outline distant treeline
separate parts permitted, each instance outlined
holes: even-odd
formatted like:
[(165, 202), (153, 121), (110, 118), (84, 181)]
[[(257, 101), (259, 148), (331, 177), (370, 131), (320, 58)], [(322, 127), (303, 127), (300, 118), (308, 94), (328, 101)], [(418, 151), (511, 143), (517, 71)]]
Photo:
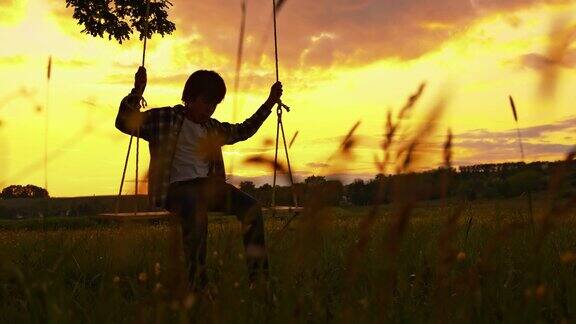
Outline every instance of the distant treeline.
[[(55, 198), (22, 198), (0, 199), (0, 219), (14, 219), (44, 217), (52, 217), (56, 216), (63, 217), (89, 216), (101, 213), (112, 213), (116, 210), (117, 196), (93, 196), (91, 197)], [(136, 207), (136, 201), (133, 196), (122, 196), (118, 208), (120, 212), (133, 212)], [(138, 207), (140, 211), (145, 210), (151, 210), (147, 206), (147, 197), (143, 195), (138, 195)]]
[[(395, 175), (387, 175), (379, 174), (369, 181), (358, 179), (346, 185), (337, 180), (329, 180), (321, 176), (312, 176), (305, 179), (304, 183), (295, 184), (295, 191), (301, 203), (305, 204), (308, 199), (322, 199), (324, 204), (337, 205), (368, 205), (374, 203), (375, 198), (379, 197), (378, 203), (388, 203), (393, 200), (393, 184), (397, 182), (405, 182), (411, 185), (409, 192), (420, 200), (456, 197), (472, 200), (482, 198), (509, 198), (516, 197), (529, 192), (539, 192), (547, 189), (552, 178), (556, 178), (560, 181), (555, 185), (562, 194), (568, 196), (576, 194), (576, 162), (549, 162), (481, 164), (448, 169), (442, 168), (425, 172)], [(271, 205), (272, 189), (269, 183), (257, 188), (252, 182), (241, 182), (241, 189), (255, 197), (265, 206)], [(279, 187), (276, 191), (276, 205), (292, 205), (292, 189), (288, 187)]]
[[(484, 164), (447, 169), (443, 168), (425, 172), (395, 175), (378, 174), (372, 179), (367, 181), (359, 179), (347, 184), (320, 176), (310, 176), (302, 183), (297, 183), (294, 188), (300, 206), (306, 206), (312, 199), (316, 203), (335, 206), (356, 205), (360, 206), (376, 203), (388, 203), (393, 200), (394, 195), (413, 195), (416, 200), (430, 200), (457, 197), (471, 200), (485, 198), (513, 198), (529, 192), (534, 193), (547, 190), (551, 182), (559, 194), (569, 197), (576, 195), (576, 161), (569, 162), (547, 162)], [(49, 195), (42, 191), (39, 199), (22, 198), (0, 199), (0, 218), (25, 218), (42, 216), (82, 216), (114, 211), (116, 207), (116, 196), (103, 196), (68, 198), (41, 198)], [(259, 200), (263, 206), (270, 206), (272, 198), (272, 186), (268, 184), (257, 187), (251, 181), (241, 182), (241, 189)], [(276, 189), (276, 206), (289, 206), (293, 204), (292, 187), (282, 186)], [(123, 196), (119, 208), (122, 212), (133, 212), (136, 206), (133, 196)], [(394, 184), (399, 182), (409, 184), (408, 190), (401, 193), (394, 192), (392, 188), (398, 188)], [(142, 211), (149, 210), (145, 196), (139, 196), (138, 207)], [(3, 193), (20, 197), (17, 193), (29, 191), (11, 188)]]

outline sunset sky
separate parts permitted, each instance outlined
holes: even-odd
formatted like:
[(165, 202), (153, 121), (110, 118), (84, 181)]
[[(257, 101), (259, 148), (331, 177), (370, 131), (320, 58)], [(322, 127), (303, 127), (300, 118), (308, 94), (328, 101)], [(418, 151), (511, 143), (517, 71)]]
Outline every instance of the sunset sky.
[[(576, 1), (498, 0), (287, 0), (279, 16), (280, 77), (284, 85), (284, 101), (294, 109), (283, 116), (288, 139), (298, 130), (299, 134), (289, 154), (298, 180), (313, 174), (340, 175), (340, 179), (371, 178), (377, 173), (373, 158), (379, 152), (388, 110), (395, 115), (423, 81), (428, 85), (401, 135), (407, 140), (438, 102), (446, 104), (432, 134), (422, 140), (421, 152), (427, 154), (419, 168), (436, 168), (442, 161), (442, 144), (448, 128), (454, 133), (454, 163), (458, 165), (519, 160), (520, 156), (514, 120), (508, 102), (508, 94), (516, 99), (527, 160), (560, 160), (576, 143)], [(135, 37), (124, 44), (83, 34), (63, 0), (0, 0), (0, 186), (29, 183), (44, 186), (44, 123), (48, 99), (49, 137), (48, 191), (53, 196), (116, 194), (129, 139), (113, 127), (119, 102), (130, 90), (141, 59), (142, 44)], [(194, 1), (174, 0), (169, 15), (178, 30), (162, 38), (156, 34), (148, 43), (147, 65), (149, 80), (145, 95), (150, 108), (178, 105), (186, 78), (197, 69), (214, 69), (223, 75), (229, 92), (214, 116), (221, 121), (233, 121), (233, 84), (240, 20), (240, 0), (212, 0)], [(245, 48), (237, 122), (251, 115), (266, 98), (274, 77), (270, 0), (248, 0)], [(259, 184), (273, 180), (270, 170), (242, 162), (248, 157), (260, 154), (273, 157), (274, 150), (269, 141), (275, 137), (275, 115), (271, 115), (257, 135), (243, 143), (224, 148), (227, 171), (233, 171), (233, 183), (248, 178)], [(360, 120), (352, 157), (342, 158), (335, 153), (347, 131)], [(148, 161), (147, 143), (141, 142), (141, 174), (146, 172)], [(48, 88), (46, 80), (46, 65), (52, 55), (52, 77)], [(128, 176), (133, 179), (134, 165), (131, 161)]]

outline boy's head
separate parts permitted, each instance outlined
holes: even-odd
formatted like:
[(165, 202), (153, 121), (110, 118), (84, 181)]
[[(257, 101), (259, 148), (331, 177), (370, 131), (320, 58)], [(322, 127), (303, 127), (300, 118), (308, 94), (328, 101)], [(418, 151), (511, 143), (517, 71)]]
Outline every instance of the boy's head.
[(226, 92), (226, 87), (224, 81), (220, 75), (214, 71), (200, 70), (193, 73), (188, 79), (185, 85), (182, 98), (186, 108), (188, 108), (194, 120), (200, 122), (204, 122), (212, 116), (217, 105), (224, 99)]

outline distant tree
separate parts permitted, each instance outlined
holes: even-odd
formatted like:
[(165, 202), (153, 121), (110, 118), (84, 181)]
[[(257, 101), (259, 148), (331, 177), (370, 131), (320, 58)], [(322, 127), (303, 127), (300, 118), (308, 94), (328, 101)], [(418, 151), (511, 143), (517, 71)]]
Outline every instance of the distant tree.
[[(72, 7), (74, 10), (73, 16), (78, 22), (78, 24), (84, 26), (82, 32), (94, 36), (104, 37), (106, 33), (109, 39), (115, 38), (120, 43), (131, 38), (134, 29), (140, 33), (140, 40), (144, 39), (147, 5), (147, 0), (108, 0), (104, 1), (66, 0), (66, 7)], [(153, 33), (158, 33), (162, 35), (171, 34), (175, 29), (175, 24), (169, 20), (167, 11), (173, 4), (167, 0), (149, 0), (148, 16), (148, 39)]]
[(337, 205), (341, 203), (343, 199), (344, 193), (344, 186), (340, 181), (336, 180), (331, 180), (320, 186), (324, 191), (324, 198), (327, 204), (332, 205)]
[(27, 198), (48, 198), (49, 195), (47, 190), (37, 186), (31, 185), (21, 186), (23, 185), (12, 185), (3, 189), (0, 194), (0, 198), (4, 199)]
[(386, 180), (387, 179), (386, 175), (385, 175), (381, 173), (380, 173), (376, 175), (373, 181), (377, 182), (381, 182)]
[(270, 184), (266, 183), (264, 184), (260, 187), (257, 189), (265, 191), (270, 191), (271, 193), (272, 186)]
[(372, 199), (371, 203), (381, 204), (389, 202), (390, 198), (389, 199), (390, 191), (390, 178), (383, 174), (380, 173), (375, 176), (375, 178), (366, 183), (366, 194)]
[(323, 176), (317, 176), (313, 175), (308, 177), (304, 180), (304, 183), (309, 186), (313, 186), (322, 184), (326, 183), (327, 179)]
[(272, 187), (271, 185), (267, 183), (256, 189), (255, 197), (262, 205), (266, 206), (270, 206), (271, 203)]
[(346, 186), (346, 195), (348, 199), (352, 204), (357, 205), (367, 205), (371, 199), (368, 195), (367, 191), (367, 187), (363, 179), (356, 179), (350, 184)]
[(251, 181), (242, 181), (240, 184), (240, 189), (245, 192), (250, 193), (255, 192), (256, 190), (255, 184)]

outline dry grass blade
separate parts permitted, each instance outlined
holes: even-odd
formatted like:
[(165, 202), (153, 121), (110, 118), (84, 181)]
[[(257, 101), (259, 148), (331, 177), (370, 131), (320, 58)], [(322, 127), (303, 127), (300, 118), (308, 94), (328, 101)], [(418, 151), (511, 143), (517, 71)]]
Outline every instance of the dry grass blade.
[(392, 112), (389, 110), (387, 114), (387, 118), (385, 126), (385, 139), (382, 144), (382, 148), (384, 151), (388, 151), (393, 141), (396, 131), (398, 127), (401, 122), (401, 120), (398, 121), (398, 124), (395, 125), (392, 120)]
[(47, 69), (47, 80), (50, 80), (51, 79), (52, 69), (52, 56), (50, 56), (48, 60)]
[(373, 161), (375, 166), (379, 173), (384, 173), (384, 161), (381, 161), (379, 157), (375, 152), (373, 155)]
[(404, 106), (400, 111), (398, 118), (401, 119), (405, 118), (411, 111), (412, 109), (421, 97), (426, 87), (426, 83), (424, 82), (420, 84), (420, 85), (416, 92), (408, 98), (408, 100)]
[(241, 21), (237, 52), (236, 59), (236, 64), (234, 84), (234, 91), (235, 97), (233, 111), (233, 121), (236, 120), (238, 101), (240, 82), (240, 77), (242, 65), (245, 34), (246, 19), (247, 7), (247, 0), (243, 0), (241, 4)]
[(338, 150), (331, 155), (326, 161), (332, 161), (336, 156), (342, 156), (346, 158), (350, 157), (352, 149), (356, 144), (355, 133), (360, 125), (362, 121), (357, 121), (354, 125), (349, 131), (340, 144)]
[(545, 57), (543, 58), (544, 64), (543, 68), (541, 70), (540, 91), (540, 95), (545, 98), (553, 97), (558, 83), (559, 69), (560, 67), (565, 64), (564, 60), (570, 49), (576, 35), (576, 26), (570, 24), (569, 18), (564, 16), (558, 18), (553, 21), (549, 36), (548, 44)]
[(279, 13), (284, 6), (286, 2), (286, 0), (276, 0), (276, 13)]
[[(463, 201), (456, 206), (447, 219), (438, 237), (438, 249), (437, 272), (435, 278), (435, 285), (436, 287), (435, 296), (441, 300), (446, 300), (450, 296), (449, 282), (450, 272), (457, 259), (458, 252), (455, 246), (454, 241), (457, 235), (458, 229), (458, 224), (465, 207), (466, 203)], [(445, 318), (445, 309), (444, 305), (440, 305), (437, 309), (439, 318)]]
[(565, 160), (568, 161), (573, 161), (576, 157), (576, 147), (572, 149), (566, 156)]
[(262, 144), (265, 147), (273, 146), (275, 142), (274, 141), (272, 138), (265, 138)]
[(349, 153), (351, 149), (352, 149), (356, 142), (354, 136), (354, 134), (360, 125), (362, 121), (357, 121), (347, 134), (340, 146), (340, 148), (341, 152), (345, 153)]
[(451, 129), (448, 129), (446, 140), (443, 147), (444, 167), (449, 168), (451, 168), (452, 164), (452, 155), (453, 135)]
[(269, 167), (272, 170), (276, 169), (277, 171), (282, 172), (286, 172), (286, 168), (280, 163), (275, 163), (273, 159), (262, 156), (258, 155), (260, 156), (254, 156), (244, 159), (244, 163), (248, 164), (261, 165)]
[(18, 90), (11, 92), (4, 96), (0, 98), (0, 109), (1, 109), (8, 105), (12, 101), (20, 99), (25, 99), (36, 105), (35, 110), (38, 112), (42, 110), (42, 106), (36, 103), (35, 102), (34, 98), (36, 94), (36, 90), (28, 89), (23, 87)]
[(442, 96), (439, 101), (435, 104), (430, 112), (418, 129), (414, 132), (411, 140), (409, 140), (407, 144), (400, 148), (397, 153), (397, 159), (403, 162), (398, 167), (397, 173), (409, 171), (411, 166), (420, 160), (422, 154), (416, 154), (419, 147), (423, 142), (427, 138), (435, 131), (438, 125), (438, 121), (442, 116), (446, 103), (446, 99)]
[(440, 186), (441, 196), (443, 200), (448, 196), (448, 188), (450, 180), (452, 165), (452, 155), (453, 135), (451, 129), (448, 129), (445, 142), (443, 146), (443, 165), (445, 169), (441, 174), (440, 181)]
[(510, 96), (509, 95), (509, 99), (511, 107), (516, 124), (517, 133), (517, 137), (520, 149), (522, 161), (524, 162), (525, 158), (524, 148), (523, 146), (523, 142), (520, 130), (519, 121), (517, 110), (514, 99)]
[[(509, 99), (514, 118), (516, 123), (517, 137), (519, 145), (521, 156), (522, 162), (525, 162), (525, 155), (521, 133), (519, 124), (519, 120), (516, 105), (514, 100), (512, 96), (509, 96)], [(526, 193), (527, 193), (528, 213), (529, 221), (533, 234), (535, 235), (536, 230), (534, 222), (533, 202), (532, 193), (529, 188)]]
[(576, 146), (567, 154), (564, 161), (552, 175), (549, 181), (548, 195), (550, 200), (548, 210), (540, 222), (540, 231), (537, 243), (537, 248), (541, 247), (547, 235), (552, 229), (554, 220), (564, 217), (570, 213), (576, 206), (576, 197), (572, 197), (566, 201), (562, 202), (563, 199), (559, 199), (563, 180), (565, 181), (569, 172), (569, 166), (574, 163), (574, 159), (576, 158)]
[(518, 116), (515, 103), (513, 97), (511, 96), (509, 96), (509, 99), (511, 107), (515, 121), (518, 122)]
[(398, 115), (398, 120), (395, 124), (392, 119), (392, 112), (388, 110), (387, 116), (387, 120), (385, 126), (385, 138), (383, 143), (382, 148), (385, 154), (384, 166), (385, 164), (386, 166), (390, 159), (390, 149), (396, 135), (402, 124), (403, 119), (405, 119), (409, 114), (418, 101), (422, 96), (426, 87), (426, 82), (421, 83), (416, 92), (409, 97), (405, 105), (403, 106)]
[(148, 192), (148, 188), (149, 172), (149, 168), (146, 172), (144, 177), (138, 181), (138, 193), (143, 194), (147, 194)]
[(289, 143), (289, 148), (293, 148), (292, 147), (299, 133), (299, 131), (296, 131)]
[[(241, 5), (241, 16), (240, 29), (237, 52), (236, 59), (236, 64), (234, 84), (234, 100), (232, 112), (232, 121), (236, 122), (238, 113), (240, 81), (241, 71), (242, 67), (243, 55), (245, 32), (246, 20), (247, 4), (247, 0), (242, 0)], [(235, 160), (233, 155), (232, 157), (230, 167), (230, 174), (233, 175), (234, 174)]]

